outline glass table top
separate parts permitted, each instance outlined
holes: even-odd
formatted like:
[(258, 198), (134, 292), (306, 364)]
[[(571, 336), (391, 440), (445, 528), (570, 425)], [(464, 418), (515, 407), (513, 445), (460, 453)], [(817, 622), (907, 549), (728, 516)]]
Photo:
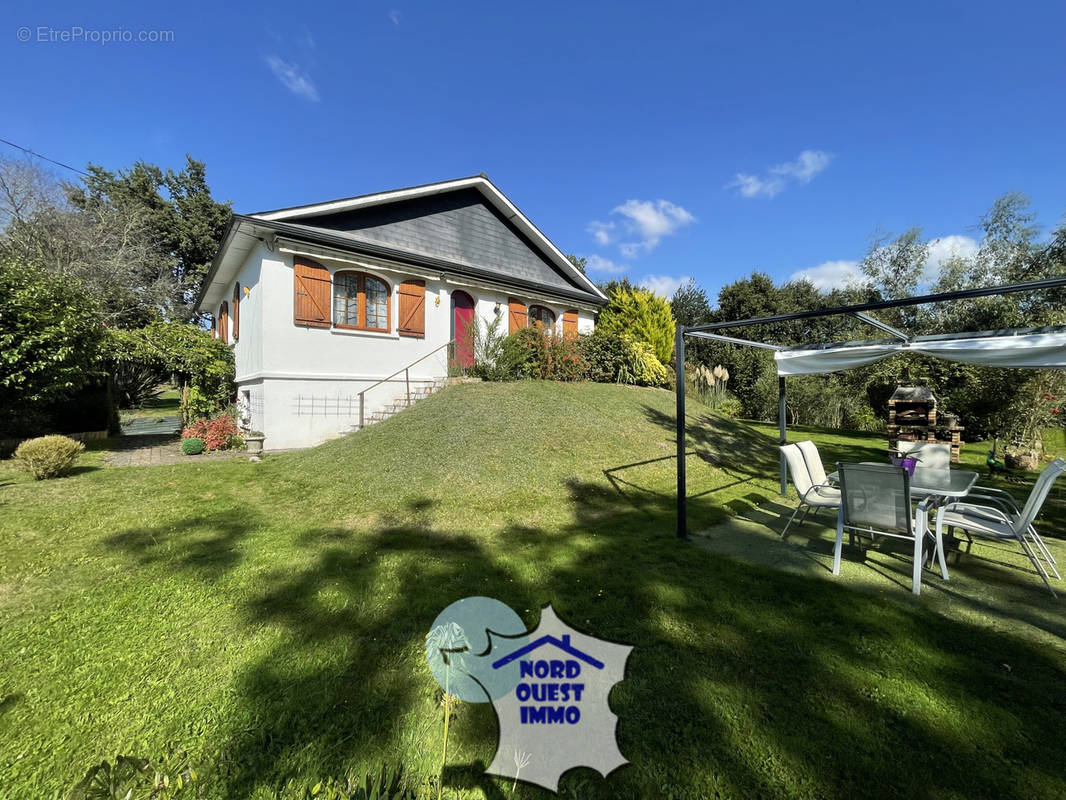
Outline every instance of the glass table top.
[[(910, 482), (910, 486), (912, 495), (936, 495), (945, 497), (960, 498), (968, 494), (976, 483), (979, 476), (977, 472), (968, 470), (944, 469), (927, 468), (917, 467)], [(835, 483), (839, 482), (837, 471), (827, 476), (829, 481)]]

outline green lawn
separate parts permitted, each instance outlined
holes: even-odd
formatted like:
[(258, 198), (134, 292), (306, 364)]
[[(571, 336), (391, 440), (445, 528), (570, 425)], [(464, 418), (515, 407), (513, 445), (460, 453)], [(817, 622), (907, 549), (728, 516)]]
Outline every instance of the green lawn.
[(154, 398), (145, 401), (141, 408), (126, 410), (121, 412), (122, 419), (153, 419), (163, 417), (175, 417), (180, 416), (180, 392), (176, 389), (167, 389)]
[[(1060, 628), (998, 616), (954, 615), (951, 602), (894, 591), (859, 591), (843, 581), (776, 570), (674, 539), (673, 395), (659, 390), (524, 382), (456, 386), (367, 431), (311, 450), (248, 461), (197, 462), (150, 468), (102, 468), (95, 449), (71, 478), (34, 484), (0, 462), (0, 797), (38, 799), (66, 789), (93, 764), (118, 752), (156, 759), (180, 747), (197, 767), (199, 792), (207, 798), (307, 798), (313, 786), (394, 767), (433, 798), (441, 744), (441, 695), (423, 661), (423, 638), (438, 611), (455, 599), (476, 594), (498, 597), (534, 626), (545, 603), (582, 631), (635, 646), (625, 680), (611, 694), (621, 750), (632, 763), (604, 779), (589, 769), (572, 770), (560, 783), (562, 797), (789, 798), (849, 797), (1056, 798), (1066, 796), (1066, 652)], [(791, 505), (778, 497), (774, 427), (711, 419), (697, 404), (690, 418), (690, 525), (700, 532), (756, 509)], [(445, 797), (507, 798), (511, 783), (482, 775), (495, 750), (495, 716), (487, 705), (462, 705), (452, 720)], [(880, 437), (814, 433), (827, 459), (883, 457)], [(1035, 575), (1000, 598), (1062, 616)], [(519, 784), (517, 797), (548, 798), (551, 793)], [(965, 456), (984, 461), (976, 445)]]

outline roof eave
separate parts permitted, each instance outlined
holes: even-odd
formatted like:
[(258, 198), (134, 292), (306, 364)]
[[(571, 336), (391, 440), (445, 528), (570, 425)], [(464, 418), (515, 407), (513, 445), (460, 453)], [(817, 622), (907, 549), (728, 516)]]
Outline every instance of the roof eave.
[(211, 312), (200, 307), (207, 297), (235, 236), (243, 225), (253, 228), (247, 235), (253, 236), (255, 228), (268, 230), (296, 240), (325, 245), (348, 253), (366, 255), (474, 279), (480, 278), (519, 290), (525, 289), (556, 297), (569, 299), (595, 306), (602, 306), (608, 301), (600, 294), (559, 288), (429, 256), (409, 252), (374, 243), (357, 241), (339, 234), (278, 221), (271, 221), (244, 215), (234, 215), (220, 251), (207, 275), (197, 303), (197, 310)]

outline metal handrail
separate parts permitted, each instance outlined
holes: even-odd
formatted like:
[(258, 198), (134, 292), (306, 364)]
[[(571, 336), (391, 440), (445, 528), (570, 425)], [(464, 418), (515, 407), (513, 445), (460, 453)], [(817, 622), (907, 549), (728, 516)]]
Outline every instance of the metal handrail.
[(365, 393), (377, 387), (403, 372), (405, 375), (407, 406), (411, 406), (410, 389), (410, 379), (409, 372), (410, 368), (416, 365), (430, 356), (455, 343), (455, 338), (438, 347), (411, 363), (388, 376), (380, 380), (358, 393), (359, 401), (359, 429), (362, 430), (364, 426)]

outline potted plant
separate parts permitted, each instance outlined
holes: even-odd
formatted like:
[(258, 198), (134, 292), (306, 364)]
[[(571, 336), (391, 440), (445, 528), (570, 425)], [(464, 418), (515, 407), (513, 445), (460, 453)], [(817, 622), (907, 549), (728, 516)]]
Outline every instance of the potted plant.
[(263, 451), (263, 444), (265, 437), (262, 432), (253, 430), (244, 434), (244, 442), (246, 446), (247, 452), (250, 456), (260, 456)]

